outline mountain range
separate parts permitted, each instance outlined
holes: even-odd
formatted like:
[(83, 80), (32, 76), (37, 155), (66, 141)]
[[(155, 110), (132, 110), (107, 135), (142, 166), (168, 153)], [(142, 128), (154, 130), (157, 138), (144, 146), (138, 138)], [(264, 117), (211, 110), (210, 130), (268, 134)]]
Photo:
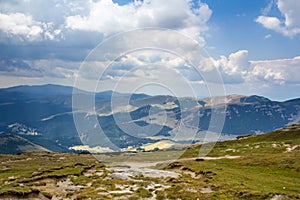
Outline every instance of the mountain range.
[[(155, 143), (168, 140), (174, 143), (189, 143), (204, 142), (204, 134), (215, 134), (206, 132), (210, 127), (210, 122), (214, 108), (211, 103), (213, 99), (209, 98), (196, 99), (189, 97), (178, 98), (173, 96), (163, 95), (152, 96), (144, 94), (126, 94), (107, 91), (94, 94), (76, 89), (68, 86), (50, 85), (42, 85), (38, 86), (22, 86), (0, 89), (0, 128), (1, 146), (0, 153), (17, 153), (25, 151), (37, 150), (60, 151), (67, 152), (79, 146), (86, 145), (83, 138), (78, 133), (74, 122), (73, 115), (76, 110), (72, 109), (72, 96), (73, 90), (79, 91), (84, 95), (94, 95), (95, 103), (95, 113), (83, 113), (87, 118), (91, 115), (95, 116), (107, 138), (116, 146), (122, 149), (137, 148), (150, 143)], [(229, 95), (219, 104), (227, 108), (223, 112), (225, 119), (221, 139), (232, 139), (242, 135), (262, 133), (269, 132), (293, 123), (298, 123), (300, 118), (300, 98), (279, 102), (260, 96)], [(130, 126), (132, 123), (143, 129), (145, 133), (130, 133), (118, 125), (115, 119), (124, 119), (123, 124)], [(111, 102), (112, 96), (120, 102), (130, 99), (129, 104), (122, 103), (117, 107), (112, 108)], [(90, 143), (89, 148), (94, 148), (98, 146), (105, 147), (96, 142)], [(184, 129), (177, 130), (181, 123), (186, 123)], [(145, 134), (153, 129), (158, 130), (153, 134)], [(132, 121), (125, 120), (128, 113)], [(194, 135), (184, 134), (196, 130)], [(193, 126), (188, 125), (193, 121)]]

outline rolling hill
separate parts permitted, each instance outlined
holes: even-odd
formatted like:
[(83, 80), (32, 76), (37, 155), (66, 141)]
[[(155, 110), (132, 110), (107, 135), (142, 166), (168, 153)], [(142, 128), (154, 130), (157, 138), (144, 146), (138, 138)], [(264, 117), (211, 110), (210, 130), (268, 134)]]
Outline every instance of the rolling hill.
[(0, 152), (3, 154), (16, 154), (24, 152), (41, 151), (49, 151), (49, 150), (39, 145), (35, 144), (27, 139), (24, 138), (18, 135), (9, 133), (0, 133)]

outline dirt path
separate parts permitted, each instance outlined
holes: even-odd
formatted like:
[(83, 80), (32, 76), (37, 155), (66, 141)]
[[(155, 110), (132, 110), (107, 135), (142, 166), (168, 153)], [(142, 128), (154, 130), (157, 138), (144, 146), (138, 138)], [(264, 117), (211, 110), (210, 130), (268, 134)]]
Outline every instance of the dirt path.
[(131, 168), (143, 168), (154, 167), (158, 165), (166, 165), (173, 162), (177, 162), (184, 161), (182, 162), (189, 161), (201, 161), (210, 160), (229, 159), (236, 159), (242, 157), (240, 156), (220, 156), (218, 157), (201, 157), (185, 158), (169, 160), (153, 162), (114, 162), (109, 164), (112, 166), (128, 166)]

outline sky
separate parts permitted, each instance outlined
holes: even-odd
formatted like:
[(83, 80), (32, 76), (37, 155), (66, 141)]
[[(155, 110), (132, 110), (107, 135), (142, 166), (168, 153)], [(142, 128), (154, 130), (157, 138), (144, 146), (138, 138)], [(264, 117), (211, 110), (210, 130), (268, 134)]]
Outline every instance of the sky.
[[(285, 100), (299, 97), (300, 87), (300, 7), (299, 0), (197, 0), (146, 0), (142, 1), (120, 0), (64, 0), (1, 0), (0, 5), (0, 88), (18, 85), (26, 85), (55, 84), (76, 86), (82, 89), (102, 91), (112, 89), (122, 92), (145, 92), (151, 94), (167, 93), (180, 96), (189, 96), (193, 94), (200, 97), (218, 94), (211, 91), (217, 88), (224, 88), (225, 94), (261, 95), (274, 100)], [(196, 58), (195, 50), (203, 51), (205, 56)], [(191, 66), (190, 60), (196, 60), (202, 64), (196, 63), (196, 69)], [(93, 57), (93, 52), (100, 53), (98, 58)], [(214, 74), (216, 81), (211, 80), (210, 74)], [(150, 46), (159, 47), (155, 49), (145, 48)], [(214, 87), (215, 83), (223, 86)], [(131, 51), (133, 47), (140, 48)]]

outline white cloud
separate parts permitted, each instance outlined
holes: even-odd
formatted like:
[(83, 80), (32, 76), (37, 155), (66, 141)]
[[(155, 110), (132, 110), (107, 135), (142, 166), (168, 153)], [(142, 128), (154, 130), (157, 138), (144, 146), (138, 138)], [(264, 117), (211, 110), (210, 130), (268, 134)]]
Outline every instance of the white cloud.
[(200, 32), (207, 30), (206, 22), (209, 20), (212, 13), (207, 4), (200, 3), (194, 8), (191, 1), (181, 0), (167, 0), (163, 1), (159, 0), (153, 0), (137, 1), (124, 5), (119, 5), (111, 1), (113, 0), (103, 0), (96, 2), (89, 2), (89, 6), (90, 12), (86, 15), (81, 15), (79, 14), (66, 17), (66, 26), (68, 29), (77, 30), (94, 31), (102, 33), (106, 36), (117, 32), (129, 30), (137, 28), (151, 27), (168, 28), (178, 30), (189, 35), (189, 36), (197, 39), (203, 42), (203, 38), (199, 37)]
[(7, 14), (1, 14), (0, 12), (0, 29), (7, 33), (8, 34), (24, 37), (24, 39), (32, 40), (36, 40), (41, 38), (41, 35), (43, 31), (39, 23), (35, 22), (32, 18), (31, 16), (27, 16), (21, 13), (16, 13), (5, 15)]
[(267, 34), (267, 36), (266, 34), (264, 38), (267, 39), (269, 39), (273, 36), (271, 34)]
[(265, 28), (278, 32), (286, 36), (290, 36), (291, 37), (300, 34), (300, 5), (299, 0), (278, 0), (277, 5), (278, 8), (284, 18), (284, 20), (280, 20), (280, 18), (272, 16), (267, 16), (265, 12), (264, 15), (259, 16), (255, 21), (258, 23), (262, 24)]
[(300, 71), (300, 57), (294, 57), (296, 58), (288, 59), (271, 60), (257, 61), (251, 61), (251, 64), (253, 68), (250, 74), (253, 78), (257, 78), (268, 82), (272, 84), (281, 84), (279, 85), (286, 84), (299, 84), (300, 82), (300, 74), (296, 72)]
[[(206, 82), (202, 78), (193, 68), (189, 67), (185, 61), (180, 58), (173, 55), (165, 56), (156, 54), (152, 52), (152, 57), (149, 52), (137, 52), (125, 56), (121, 58), (103, 74), (101, 84), (101, 90), (113, 89), (112, 86), (118, 85), (121, 92), (129, 92), (138, 85), (150, 83), (160, 83), (185, 96), (192, 95), (187, 89), (194, 86), (201, 95), (206, 91)], [(237, 93), (248, 94), (253, 93), (262, 95), (271, 94), (278, 94), (282, 99), (286, 95), (292, 94), (295, 96), (299, 95), (294, 91), (288, 91), (289, 88), (298, 89), (300, 82), (300, 74), (296, 72), (300, 71), (300, 56), (288, 59), (268, 60), (249, 60), (247, 50), (241, 50), (226, 56), (221, 56), (218, 60), (214, 60), (215, 65), (219, 70), (229, 93)], [(37, 60), (27, 61), (13, 60), (12, 62), (0, 63), (0, 75), (8, 77), (10, 81), (14, 79), (14, 84), (21, 82), (22, 84), (45, 83), (54, 82), (63, 84), (72, 85), (74, 78), (78, 77), (82, 79), (84, 84), (79, 86), (83, 89), (91, 90), (91, 86), (100, 76), (109, 62), (105, 63), (94, 61), (85, 62), (86, 69), (79, 74), (79, 70), (80, 62), (73, 62), (61, 60)], [(5, 83), (3, 78), (3, 86), (10, 82)], [(271, 92), (275, 87), (276, 91)]]
[(239, 83), (243, 82), (246, 74), (247, 74), (247, 70), (249, 70), (250, 63), (248, 57), (248, 51), (246, 50), (240, 50), (236, 52), (231, 54), (230, 54), (228, 58), (224, 56), (221, 56), (220, 59), (216, 60), (214, 62), (216, 66), (220, 71), (222, 75), (225, 82), (228, 83)]
[[(85, 69), (78, 75), (80, 62), (74, 62), (59, 60), (33, 60), (2, 62), (0, 68), (1, 74), (25, 77), (52, 77), (64, 79), (65, 78), (73, 78), (79, 76), (84, 79), (89, 80), (97, 80), (101, 77), (102, 81), (107, 81), (112, 80), (116, 81), (121, 78), (126, 82), (140, 80), (155, 81), (162, 78), (162, 72), (167, 72), (173, 75), (166, 78), (171, 82), (176, 83), (178, 78), (177, 74), (188, 81), (191, 82), (203, 81), (203, 77), (196, 70), (191, 67), (182, 59), (171, 54), (167, 54), (163, 55), (158, 52), (147, 51), (143, 52), (138, 52), (124, 56), (119, 59), (112, 65), (108, 69), (107, 67), (110, 62), (106, 61), (89, 61), (85, 63)], [(262, 60), (252, 61), (248, 59), (248, 50), (241, 50), (227, 56), (222, 56), (218, 59), (213, 61), (214, 65), (220, 72), (225, 84), (235, 84), (250, 83), (256, 85), (260, 82), (263, 84), (271, 86), (273, 85), (296, 84), (300, 84), (300, 74), (294, 72), (300, 71), (300, 56), (290, 59), (268, 60)], [(200, 69), (200, 73), (206, 73), (210, 70), (214, 70), (210, 67), (206, 69)]]
[(217, 60), (214, 61), (215, 65), (220, 71), (223, 78), (225, 84), (238, 84), (244, 82), (253, 83), (260, 81), (270, 85), (274, 85), (279, 84), (279, 85), (288, 84), (300, 84), (300, 77), (299, 73), (294, 73), (300, 71), (300, 56), (293, 58), (289, 59), (267, 60), (262, 60), (252, 61), (248, 59), (248, 50), (241, 50), (234, 53), (230, 54), (228, 58), (224, 56), (222, 56)]
[(282, 27), (281, 28), (281, 23), (279, 19), (275, 17), (259, 16), (256, 20), (256, 22), (260, 23), (265, 27), (269, 29), (272, 29), (276, 31), (281, 31)]
[(284, 16), (285, 18), (285, 22), (284, 22), (286, 27), (289, 28), (297, 27), (298, 29), (300, 26), (300, 7), (299, 0), (279, 0), (277, 5), (279, 9)]
[(228, 61), (228, 62), (225, 69), (229, 74), (233, 74), (239, 72), (243, 72), (243, 71), (248, 69), (249, 65), (248, 55), (248, 51), (246, 50), (240, 50), (234, 53), (230, 54)]
[[(89, 61), (85, 62), (85, 69), (81, 70), (79, 75), (79, 68), (82, 62), (74, 62), (55, 59), (49, 60), (13, 60), (0, 62), (0, 74), (13, 76), (34, 78), (39, 77), (51, 77), (61, 79), (80, 77), (86, 80), (94, 81), (102, 77), (101, 81), (116, 81), (123, 79), (124, 86), (129, 85), (133, 82), (141, 80), (146, 81), (156, 81), (161, 79), (165, 79), (174, 84), (177, 83), (180, 77), (191, 83), (202, 82), (203, 78), (196, 70), (191, 67), (181, 58), (171, 54), (152, 51), (146, 51), (142, 52), (135, 52), (122, 57), (117, 60), (108, 68), (110, 61)], [(214, 65), (220, 72), (225, 84), (234, 85), (244, 84), (245, 83), (257, 86), (260, 84), (270, 86), (279, 85), (300, 84), (300, 74), (296, 72), (300, 71), (300, 56), (289, 59), (267, 60), (249, 60), (247, 50), (241, 50), (231, 54), (227, 57), (223, 56), (216, 60), (212, 59)], [(200, 69), (200, 73), (209, 73), (209, 71), (213, 71), (212, 66), (206, 68)]]
[[(124, 5), (119, 5), (110, 0), (85, 1), (77, 0), (68, 0), (61, 2), (54, 0), (45, 1), (43, 0), (36, 0), (32, 1), (0, 1), (0, 43), (9, 46), (5, 48), (13, 55), (18, 54), (17, 56), (28, 59), (61, 58), (73, 60), (83, 59), (90, 51), (94, 47), (102, 41), (105, 36), (120, 32), (139, 28), (150, 27), (165, 28), (174, 29), (198, 41), (202, 47), (205, 45), (204, 35), (208, 29), (207, 22), (210, 19), (212, 12), (208, 5), (199, 1), (185, 0), (146, 0), (142, 1), (138, 0)], [(167, 45), (175, 39), (166, 34), (164, 35), (158, 33), (154, 41), (158, 43)], [(21, 45), (24, 50), (18, 52), (13, 50), (13, 47), (17, 47)], [(132, 39), (129, 41), (124, 41), (124, 46), (131, 45)], [(38, 44), (35, 48), (31, 48), (32, 42)], [(136, 35), (131, 38), (135, 39)], [(145, 39), (140, 37), (138, 39)], [(39, 53), (44, 50), (45, 52)]]
[(53, 26), (52, 23), (46, 23), (35, 21), (31, 15), (26, 15), (22, 13), (16, 13), (6, 14), (0, 13), (0, 30), (1, 30), (6, 33), (10, 36), (16, 36), (20, 38), (22, 40), (34, 41), (38, 41), (44, 39), (54, 40), (55, 38), (61, 34), (61, 31), (57, 29), (53, 30)]

